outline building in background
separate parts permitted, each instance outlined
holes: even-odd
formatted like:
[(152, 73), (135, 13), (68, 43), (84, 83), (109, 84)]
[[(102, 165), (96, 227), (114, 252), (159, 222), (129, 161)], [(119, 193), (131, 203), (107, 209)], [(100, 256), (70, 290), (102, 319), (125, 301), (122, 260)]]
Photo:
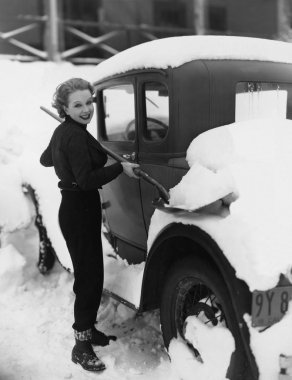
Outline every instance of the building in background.
[(8, 0), (0, 0), (0, 54), (25, 55), (39, 59), (66, 59), (78, 62), (89, 58), (93, 60), (104, 59), (118, 51), (148, 40), (170, 36), (192, 34), (221, 34), (245, 36), (285, 40), (290, 40), (292, 34), (291, 27), (292, 0), (134, 0)]

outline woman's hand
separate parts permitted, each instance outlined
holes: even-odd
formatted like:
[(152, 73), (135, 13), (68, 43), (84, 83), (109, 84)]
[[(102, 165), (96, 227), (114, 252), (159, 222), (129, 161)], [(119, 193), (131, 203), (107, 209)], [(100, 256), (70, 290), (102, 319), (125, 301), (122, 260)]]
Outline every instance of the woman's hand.
[(123, 162), (121, 163), (123, 167), (123, 172), (128, 176), (132, 178), (133, 178), (139, 179), (139, 175), (138, 177), (134, 172), (134, 169), (137, 168), (139, 168), (139, 165), (134, 163), (127, 162)]

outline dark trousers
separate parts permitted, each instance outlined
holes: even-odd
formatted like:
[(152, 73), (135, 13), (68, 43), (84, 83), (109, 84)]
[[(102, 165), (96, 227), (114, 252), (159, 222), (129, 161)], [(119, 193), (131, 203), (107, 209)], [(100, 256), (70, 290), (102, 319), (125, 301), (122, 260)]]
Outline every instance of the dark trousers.
[(62, 190), (62, 199), (59, 211), (59, 222), (62, 233), (64, 237), (72, 260), (74, 272), (74, 281), (73, 290), (76, 296), (74, 307), (74, 320), (73, 329), (79, 331), (84, 331), (92, 327), (96, 321), (97, 312), (100, 304), (103, 287), (104, 272), (103, 265), (103, 259), (101, 237), (101, 204), (98, 191), (72, 191)]

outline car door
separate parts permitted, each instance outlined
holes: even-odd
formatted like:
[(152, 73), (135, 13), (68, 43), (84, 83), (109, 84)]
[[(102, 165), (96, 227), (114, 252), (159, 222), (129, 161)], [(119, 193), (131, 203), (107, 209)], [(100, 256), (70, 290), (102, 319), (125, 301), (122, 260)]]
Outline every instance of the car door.
[[(172, 95), (171, 82), (167, 73), (152, 71), (139, 76), (137, 90), (139, 94), (139, 157), (141, 168), (164, 186), (167, 190), (172, 187), (179, 181), (183, 174), (182, 170), (178, 169), (177, 163), (184, 160), (185, 153), (178, 154), (174, 153), (175, 141), (173, 141), (173, 126), (175, 118), (175, 106)], [(141, 181), (141, 194), (146, 231), (148, 230), (152, 214), (155, 209), (151, 202), (159, 195), (156, 189), (151, 185), (145, 181)]]
[[(97, 87), (98, 138), (103, 145), (132, 162), (138, 162), (138, 140), (136, 131), (137, 109), (135, 82), (135, 76), (130, 76), (109, 81)], [(146, 243), (147, 236), (142, 211), (139, 180), (131, 178), (122, 173), (122, 174), (102, 188), (102, 199), (106, 217), (111, 233), (117, 240), (118, 253), (122, 258), (126, 258), (129, 263), (139, 263), (145, 259)], [(109, 157), (108, 164), (116, 162)]]

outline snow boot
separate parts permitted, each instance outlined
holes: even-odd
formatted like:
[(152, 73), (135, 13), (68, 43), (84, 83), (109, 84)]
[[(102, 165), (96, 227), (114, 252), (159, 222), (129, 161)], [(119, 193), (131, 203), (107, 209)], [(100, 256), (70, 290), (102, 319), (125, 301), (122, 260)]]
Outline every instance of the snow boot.
[(91, 336), (90, 341), (92, 345), (105, 346), (109, 345), (110, 341), (111, 340), (116, 341), (117, 337), (112, 335), (107, 336), (107, 335), (93, 327), (91, 330)]
[(75, 339), (76, 343), (72, 350), (72, 361), (77, 364), (80, 364), (84, 369), (88, 371), (99, 372), (105, 370), (105, 365), (96, 355), (93, 349), (89, 339), (87, 339), (91, 337), (91, 329), (81, 332), (74, 331)]

